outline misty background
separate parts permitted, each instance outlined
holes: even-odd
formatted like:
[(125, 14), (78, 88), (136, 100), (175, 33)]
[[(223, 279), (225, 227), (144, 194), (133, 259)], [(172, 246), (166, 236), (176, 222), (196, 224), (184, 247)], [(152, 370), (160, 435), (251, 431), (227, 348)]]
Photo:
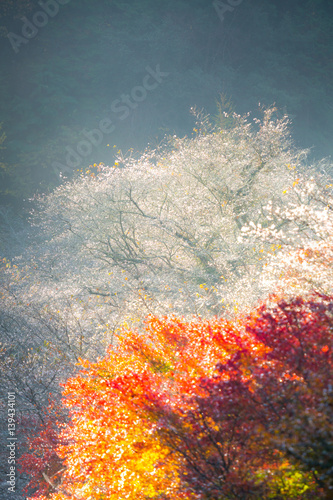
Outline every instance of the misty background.
[[(332, 95), (333, 49), (333, 4), (328, 0), (248, 0), (217, 2), (202, 0), (97, 0), (66, 0), (45, 2), (18, 0), (5, 0), (0, 5), (1, 61), (0, 86), (0, 207), (10, 207), (17, 215), (23, 213), (29, 199), (36, 193), (48, 192), (63, 181), (60, 172), (67, 177), (96, 163), (112, 164), (117, 151), (142, 151), (148, 145), (158, 144), (165, 135), (191, 136), (195, 124), (189, 109), (194, 106), (212, 115), (218, 114), (217, 102), (231, 110), (241, 113), (258, 111), (258, 104), (269, 106), (275, 103), (281, 115), (287, 112), (293, 121), (292, 132), (297, 147), (311, 148), (311, 154), (316, 158), (332, 155), (333, 105)], [(158, 66), (164, 75), (157, 81), (147, 77), (148, 86), (156, 88), (143, 92), (142, 87), (148, 68), (154, 72)], [(86, 134), (99, 128), (101, 120), (106, 120), (113, 132), (92, 136), (88, 147)]]

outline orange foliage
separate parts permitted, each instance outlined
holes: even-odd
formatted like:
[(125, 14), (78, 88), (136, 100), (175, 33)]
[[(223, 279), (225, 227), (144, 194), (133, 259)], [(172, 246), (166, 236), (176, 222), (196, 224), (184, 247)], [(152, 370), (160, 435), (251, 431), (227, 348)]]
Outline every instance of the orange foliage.
[(332, 406), (333, 352), (332, 330), (333, 297), (314, 296), (306, 300), (301, 298), (264, 304), (248, 317), (232, 322), (220, 319), (186, 321), (178, 318), (148, 318), (145, 331), (125, 331), (119, 336), (117, 348), (109, 348), (108, 356), (94, 363), (81, 360), (83, 369), (79, 375), (67, 381), (64, 387), (64, 404), (70, 412), (70, 424), (63, 430), (57, 452), (66, 467), (61, 482), (49, 496), (52, 500), (77, 499), (207, 499), (329, 498), (333, 457)]

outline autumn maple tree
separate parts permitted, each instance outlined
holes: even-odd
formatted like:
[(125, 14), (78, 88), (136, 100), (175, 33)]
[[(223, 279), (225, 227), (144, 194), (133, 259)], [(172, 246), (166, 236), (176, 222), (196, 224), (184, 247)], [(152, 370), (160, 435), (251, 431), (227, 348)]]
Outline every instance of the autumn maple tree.
[(69, 410), (70, 421), (61, 434), (57, 454), (64, 464), (61, 482), (48, 496), (54, 500), (61, 500), (69, 497), (87, 500), (91, 498), (120, 499), (174, 498), (201, 499), (332, 498), (333, 434), (332, 430), (333, 320), (333, 297), (315, 294), (306, 298), (299, 297), (288, 301), (272, 297), (248, 316), (233, 321), (210, 319), (148, 318), (144, 331), (126, 330), (119, 336), (117, 347), (111, 347), (106, 357), (94, 363), (81, 360), (83, 370), (64, 385), (64, 405)]
[[(254, 372), (256, 379), (261, 381), (256, 392), (262, 400), (267, 419), (274, 420), (274, 432), (270, 434), (270, 441), (274, 447), (282, 451), (303, 470), (311, 472), (317, 484), (325, 490), (328, 498), (333, 498), (333, 389), (332, 385), (333, 375), (333, 297), (317, 294), (305, 298), (298, 297), (288, 301), (282, 299), (276, 304), (264, 305), (253, 315), (247, 325), (247, 330), (268, 347), (263, 360), (264, 372), (256, 367)], [(271, 418), (276, 413), (277, 418)]]

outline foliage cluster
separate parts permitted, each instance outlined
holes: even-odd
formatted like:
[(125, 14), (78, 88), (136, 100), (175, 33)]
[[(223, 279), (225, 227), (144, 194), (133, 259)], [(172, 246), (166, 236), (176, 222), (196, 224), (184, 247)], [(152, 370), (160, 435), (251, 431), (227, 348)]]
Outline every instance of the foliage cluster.
[[(64, 463), (60, 483), (52, 488), (53, 478), (46, 477), (38, 491), (53, 500), (102, 498), (113, 499), (183, 498), (194, 499), (282, 499), (331, 498), (333, 461), (332, 404), (333, 349), (332, 324), (333, 296), (314, 295), (306, 300), (299, 297), (288, 302), (272, 298), (248, 316), (232, 322), (220, 319), (186, 321), (178, 318), (165, 319), (149, 318), (144, 331), (126, 330), (119, 336), (117, 348), (110, 348), (107, 357), (95, 363), (81, 361), (83, 368), (79, 375), (67, 381), (64, 388), (64, 405), (69, 409), (71, 420), (61, 433), (62, 444), (55, 449)], [(32, 459), (30, 454), (24, 458), (23, 464), (28, 467)], [(45, 466), (50, 467), (50, 460), (44, 454)], [(39, 475), (39, 469), (35, 466), (33, 478)], [(41, 448), (35, 439), (32, 447)]]

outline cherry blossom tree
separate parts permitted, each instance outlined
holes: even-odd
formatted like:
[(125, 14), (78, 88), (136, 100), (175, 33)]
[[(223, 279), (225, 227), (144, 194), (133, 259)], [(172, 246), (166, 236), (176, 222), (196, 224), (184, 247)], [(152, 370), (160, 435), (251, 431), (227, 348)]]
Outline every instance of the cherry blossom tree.
[(211, 128), (204, 118), (199, 124), (196, 137), (179, 139), (175, 137), (156, 150), (148, 150), (139, 158), (119, 158), (113, 167), (99, 166), (99, 172), (89, 171), (68, 182), (41, 200), (35, 223), (39, 222), (44, 239), (43, 244), (32, 249), (33, 261), (42, 286), (41, 295), (50, 304), (62, 304), (61, 310), (70, 296), (91, 304), (89, 320), (99, 312), (99, 325), (111, 335), (123, 320), (142, 318), (142, 314), (177, 312), (184, 314), (224, 314), (225, 310), (253, 304), (260, 295), (258, 280), (268, 245), (241, 239), (241, 228), (250, 221), (267, 226), (270, 221), (262, 207), (271, 202), (276, 207), (282, 207), (286, 201), (297, 203), (297, 194), (289, 189), (297, 179), (295, 168), (301, 169), (305, 153), (293, 149), (288, 133), (288, 118), (274, 119), (274, 109), (265, 111), (263, 120), (250, 121), (249, 117), (234, 116), (234, 126), (227, 129)]

